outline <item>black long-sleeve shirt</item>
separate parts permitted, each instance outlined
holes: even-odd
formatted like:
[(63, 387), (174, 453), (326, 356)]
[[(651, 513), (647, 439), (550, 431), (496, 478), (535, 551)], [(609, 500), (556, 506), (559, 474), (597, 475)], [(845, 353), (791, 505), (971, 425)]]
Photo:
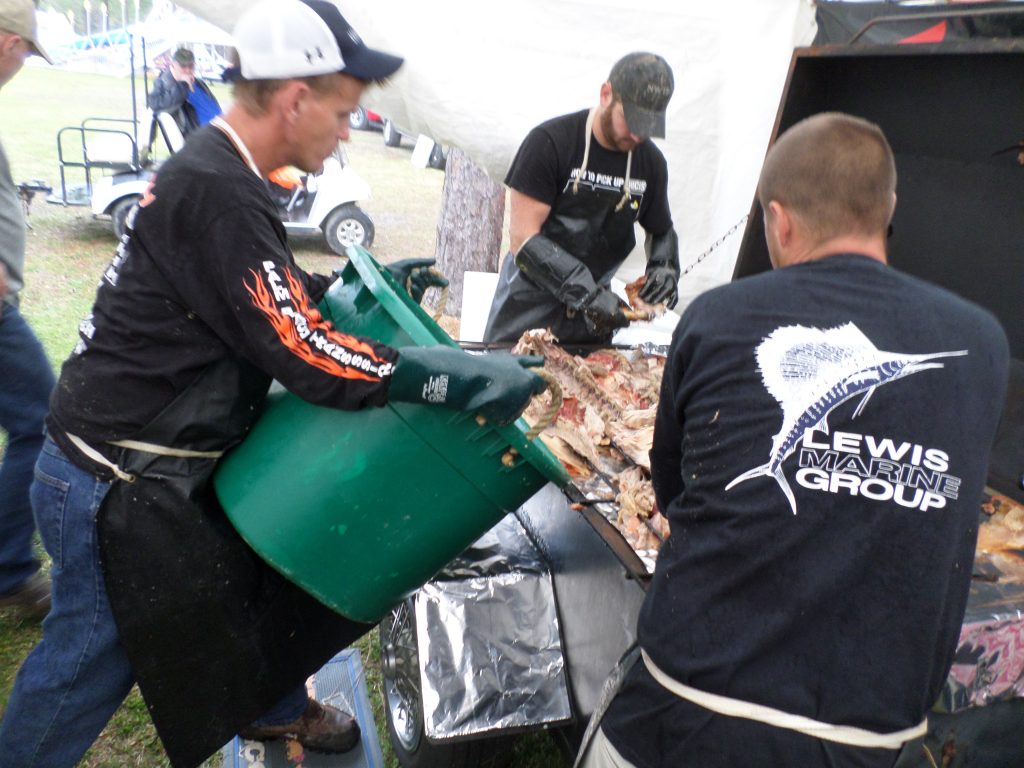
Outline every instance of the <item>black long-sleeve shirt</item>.
[(316, 307), (331, 279), (306, 273), (297, 266), (287, 245), (287, 235), (263, 181), (245, 164), (225, 134), (213, 127), (204, 127), (161, 169), (153, 186), (136, 211), (109, 267), (103, 273), (92, 312), (80, 325), (78, 346), (64, 365), (52, 400), (48, 428), (69, 455), (82, 459), (62, 435), (72, 433), (101, 450), (106, 441), (131, 438), (191, 384), (211, 364), (230, 357), (245, 369), (248, 385), (237, 397), (250, 400), (254, 413), (272, 378), (310, 402), (348, 410), (385, 403), (396, 352), (393, 348), (347, 334), (324, 321)]
[[(690, 687), (838, 725), (889, 733), (916, 725), (935, 701), (950, 669), (968, 595), (988, 455), (1002, 408), (1008, 365), (1007, 336), (992, 315), (946, 291), (860, 255), (843, 254), (737, 281), (705, 293), (688, 307), (677, 327), (666, 365), (651, 457), (655, 495), (671, 526), (638, 621), (640, 643), (660, 669)], [(846, 747), (742, 719), (719, 716), (670, 694), (638, 665), (604, 719), (604, 730), (623, 756), (640, 768), (678, 766), (879, 768), (893, 764), (895, 751)]]

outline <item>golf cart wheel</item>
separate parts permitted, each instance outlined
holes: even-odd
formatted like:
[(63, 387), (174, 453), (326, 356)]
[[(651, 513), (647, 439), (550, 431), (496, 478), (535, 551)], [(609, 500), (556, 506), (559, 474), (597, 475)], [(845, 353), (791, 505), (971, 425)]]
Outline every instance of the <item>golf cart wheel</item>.
[(365, 109), (361, 106), (357, 106), (349, 115), (349, 120), (350, 128), (354, 130), (366, 130), (369, 124), (369, 120)]
[(118, 200), (111, 206), (110, 213), (112, 220), (112, 226), (115, 236), (119, 241), (125, 233), (127, 217), (132, 210), (141, 198), (141, 195), (129, 195)]
[(386, 724), (392, 748), (402, 768), (507, 768), (511, 761), (515, 737), (486, 738), (441, 744), (430, 742), (424, 734), (422, 705), (414, 607), (414, 601), (411, 597), (395, 608), (380, 623), (379, 632)]
[(366, 248), (371, 248), (375, 233), (373, 224), (368, 215), (355, 204), (345, 204), (332, 211), (327, 217), (322, 226), (329, 248), (338, 255), (345, 255), (346, 249), (350, 246), (356, 245)]
[(385, 119), (383, 126), (383, 136), (384, 144), (389, 147), (396, 147), (400, 145), (401, 141), (401, 133), (390, 119)]

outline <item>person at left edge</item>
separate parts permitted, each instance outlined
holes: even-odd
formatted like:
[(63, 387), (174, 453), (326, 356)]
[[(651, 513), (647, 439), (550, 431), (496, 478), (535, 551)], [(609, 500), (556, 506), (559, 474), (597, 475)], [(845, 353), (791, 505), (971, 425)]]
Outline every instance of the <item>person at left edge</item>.
[[(55, 378), (41, 343), (19, 309), (19, 293), (24, 284), (26, 228), (22, 205), (4, 150), (0, 144), (0, 427), (7, 435), (6, 451), (0, 463), (0, 608), (12, 608), (27, 616), (42, 619), (50, 608), (50, 582), (33, 553), (32, 541), (35, 529), (29, 494), (35, 462), (43, 443), (43, 424)], [(35, 10), (31, 0), (0, 0), (0, 89), (15, 76), (31, 54), (51, 62), (38, 42)]]
[[(472, 356), (452, 347), (392, 348), (333, 328), (315, 308), (331, 279), (306, 273), (296, 265), (264, 179), (270, 170), (289, 164), (312, 173), (348, 133), (348, 118), (367, 84), (389, 77), (403, 60), (368, 48), (330, 2), (271, 0), (246, 9), (234, 31), (239, 64), (232, 109), (197, 132), (160, 170), (151, 190), (127, 220), (127, 231), (101, 281), (91, 315), (80, 325), (80, 342), (60, 373), (32, 495), (44, 542), (54, 561), (54, 605), (39, 643), (20, 669), (0, 729), (0, 766), (60, 768), (76, 765), (136, 680), (173, 766), (196, 766), (237, 733), (252, 739), (294, 738), (310, 751), (343, 752), (358, 743), (359, 727), (347, 713), (308, 699), (303, 682), (336, 652), (370, 629), (330, 611), (261, 561), (230, 526), (210, 487), (216, 456), (240, 441), (254, 421), (272, 378), (312, 403), (348, 409), (382, 405), (391, 399), (421, 403), (444, 392), (440, 405), (476, 412), (499, 424), (513, 420), (544, 382), (513, 355)], [(412, 271), (414, 291), (430, 282), (416, 264), (399, 264), (400, 282)], [(445, 379), (447, 389), (427, 386)]]

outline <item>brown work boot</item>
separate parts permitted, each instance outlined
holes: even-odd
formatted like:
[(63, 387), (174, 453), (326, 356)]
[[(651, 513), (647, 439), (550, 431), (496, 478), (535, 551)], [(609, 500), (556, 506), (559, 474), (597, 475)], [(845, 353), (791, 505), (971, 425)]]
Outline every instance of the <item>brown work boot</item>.
[(360, 733), (357, 721), (349, 714), (337, 708), (310, 699), (305, 712), (296, 720), (282, 725), (260, 726), (252, 726), (239, 732), (241, 738), (258, 741), (266, 741), (282, 739), (296, 739), (309, 751), (325, 753), (342, 753), (353, 749), (359, 741)]
[(37, 571), (30, 577), (17, 589), (12, 592), (0, 596), (0, 608), (16, 608), (24, 617), (32, 619), (43, 619), (50, 610), (51, 602), (51, 584), (49, 576), (41, 571)]

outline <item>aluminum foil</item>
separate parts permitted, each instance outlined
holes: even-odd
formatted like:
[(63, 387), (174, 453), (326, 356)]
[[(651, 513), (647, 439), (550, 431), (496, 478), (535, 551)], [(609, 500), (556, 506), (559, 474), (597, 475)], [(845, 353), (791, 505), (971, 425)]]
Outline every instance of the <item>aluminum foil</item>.
[(514, 516), (509, 516), (448, 567), (440, 577), (424, 586), (414, 597), (425, 733), (431, 740), (472, 736), (491, 730), (560, 723), (571, 720), (567, 678), (554, 596), (552, 577)]

